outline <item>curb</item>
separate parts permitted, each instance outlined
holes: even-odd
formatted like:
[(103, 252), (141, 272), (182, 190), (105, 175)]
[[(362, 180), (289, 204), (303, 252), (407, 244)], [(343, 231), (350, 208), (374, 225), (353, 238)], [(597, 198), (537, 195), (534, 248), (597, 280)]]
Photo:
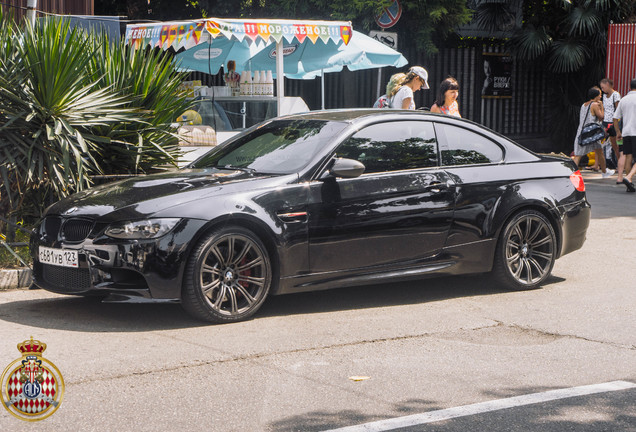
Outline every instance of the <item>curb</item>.
[(0, 270), (0, 291), (21, 288), (25, 288), (30, 286), (32, 282), (32, 274), (31, 269), (27, 268), (19, 268), (21, 269)]

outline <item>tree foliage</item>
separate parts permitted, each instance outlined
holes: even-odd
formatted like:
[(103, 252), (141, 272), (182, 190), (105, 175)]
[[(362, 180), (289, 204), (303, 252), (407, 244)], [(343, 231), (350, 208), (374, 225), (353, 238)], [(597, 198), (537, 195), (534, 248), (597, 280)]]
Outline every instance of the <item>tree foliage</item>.
[[(380, 29), (375, 22), (375, 16), (391, 4), (392, 0), (332, 0), (328, 2), (323, 0), (243, 0), (239, 1), (201, 0), (151, 0), (149, 6), (146, 0), (105, 0), (96, 4), (97, 13), (111, 14), (114, 9), (133, 19), (176, 20), (204, 17), (249, 18), (285, 18), (352, 21), (354, 29), (364, 32), (374, 29)], [(390, 31), (397, 31), (403, 40), (429, 53), (435, 53), (445, 37), (457, 27), (470, 21), (473, 12), (466, 5), (466, 0), (400, 0), (403, 10), (400, 20)]]
[[(541, 61), (548, 65), (550, 71), (560, 74), (577, 72), (594, 65), (594, 74), (599, 72), (597, 65), (606, 56), (607, 29), (610, 22), (623, 22), (636, 11), (634, 0), (524, 0), (523, 5), (523, 26), (513, 35), (508, 46), (518, 59), (524, 61)], [(510, 6), (506, 3), (493, 3), (484, 2), (477, 7), (476, 20), (483, 28), (494, 30), (499, 16)]]
[[(585, 99), (588, 90), (591, 86), (598, 85), (600, 79), (604, 77), (608, 27), (611, 22), (618, 23), (625, 22), (636, 14), (636, 3), (632, 0), (523, 0), (523, 25), (513, 35), (507, 43), (507, 47), (516, 58), (520, 67), (529, 62), (541, 64), (550, 77), (551, 105), (547, 107), (545, 123), (549, 128), (555, 149), (569, 152), (579, 120), (580, 105)], [(492, 15), (495, 9), (485, 3), (480, 4), (476, 12), (476, 19), (485, 29), (494, 29), (496, 17)], [(504, 3), (499, 2), (499, 7), (509, 7)]]

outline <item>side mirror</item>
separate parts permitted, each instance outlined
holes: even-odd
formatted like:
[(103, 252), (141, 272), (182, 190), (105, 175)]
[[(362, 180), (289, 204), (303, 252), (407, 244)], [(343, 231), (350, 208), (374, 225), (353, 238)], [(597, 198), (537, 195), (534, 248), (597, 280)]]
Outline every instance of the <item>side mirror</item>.
[(356, 160), (344, 158), (336, 158), (334, 162), (330, 170), (329, 169), (329, 174), (336, 177), (347, 178), (354, 178), (358, 177), (365, 172), (365, 166), (360, 162)]

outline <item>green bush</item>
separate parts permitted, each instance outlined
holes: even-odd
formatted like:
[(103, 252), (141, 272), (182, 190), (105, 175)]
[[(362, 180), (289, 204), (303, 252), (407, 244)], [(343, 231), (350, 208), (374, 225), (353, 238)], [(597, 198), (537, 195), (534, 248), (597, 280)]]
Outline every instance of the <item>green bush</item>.
[[(24, 267), (22, 263), (9, 251), (5, 245), (0, 244), (0, 268), (13, 268)], [(29, 247), (27, 246), (14, 246), (10, 248), (27, 264), (30, 264), (32, 260), (30, 256)], [(16, 235), (15, 242), (29, 244), (29, 234), (23, 231), (17, 231)], [(6, 242), (6, 238), (0, 233), (0, 239)]]
[(0, 8), (0, 214), (34, 213), (25, 207), (26, 203), (41, 202), (35, 213), (41, 213), (45, 204), (91, 186), (93, 175), (143, 173), (159, 165), (173, 164), (179, 155), (178, 140), (170, 128), (170, 122), (189, 107), (185, 99), (175, 90), (185, 76), (176, 72), (169, 58), (162, 53), (130, 50), (119, 41), (113, 43), (104, 35), (90, 35), (57, 18), (42, 19), (33, 29), (29, 26), (23, 31), (4, 15)]

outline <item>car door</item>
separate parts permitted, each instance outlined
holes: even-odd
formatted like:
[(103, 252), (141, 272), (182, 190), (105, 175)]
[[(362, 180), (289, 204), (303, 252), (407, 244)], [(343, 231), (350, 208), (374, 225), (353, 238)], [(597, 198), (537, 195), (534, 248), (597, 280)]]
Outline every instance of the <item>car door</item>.
[(437, 254), (444, 245), (452, 219), (454, 203), (454, 185), (449, 175), (439, 168), (437, 142), (432, 122), (424, 121), (399, 121), (374, 124), (363, 128), (342, 142), (334, 156), (358, 160), (366, 166), (365, 173), (358, 178), (346, 179), (333, 177), (311, 183), (309, 194), (309, 241), (310, 269), (312, 273), (336, 271), (374, 266), (407, 267)]
[(492, 218), (492, 213), (496, 208), (508, 185), (517, 175), (515, 167), (503, 164), (505, 149), (488, 137), (461, 125), (436, 122), (435, 126), (441, 157), (442, 167), (453, 180), (456, 185), (456, 202), (453, 220), (446, 245), (455, 246), (484, 240), (490, 234), (487, 229)]

